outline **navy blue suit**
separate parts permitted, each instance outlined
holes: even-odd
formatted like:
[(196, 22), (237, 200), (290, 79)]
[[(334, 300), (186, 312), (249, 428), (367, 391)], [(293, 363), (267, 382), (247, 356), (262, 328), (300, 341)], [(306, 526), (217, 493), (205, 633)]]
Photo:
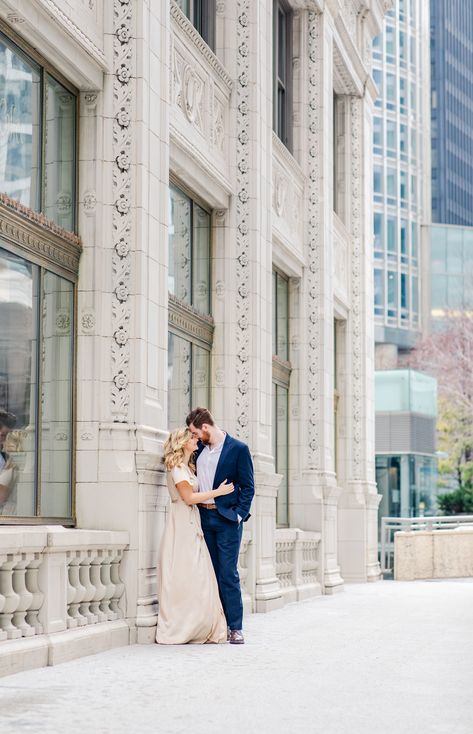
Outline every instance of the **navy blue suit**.
[[(214, 490), (225, 480), (234, 484), (235, 491), (228, 495), (220, 496), (215, 499), (217, 510), (208, 510), (200, 508), (201, 522), (204, 535), (210, 554), (217, 579), (221, 599), (228, 626), (232, 629), (242, 629), (243, 610), (239, 576), (237, 566), (244, 521), (250, 517), (250, 508), (254, 493), (253, 464), (248, 446), (227, 434), (220, 454), (213, 485)], [(199, 442), (197, 458), (205, 447)], [(242, 518), (242, 522), (238, 522), (238, 514)]]

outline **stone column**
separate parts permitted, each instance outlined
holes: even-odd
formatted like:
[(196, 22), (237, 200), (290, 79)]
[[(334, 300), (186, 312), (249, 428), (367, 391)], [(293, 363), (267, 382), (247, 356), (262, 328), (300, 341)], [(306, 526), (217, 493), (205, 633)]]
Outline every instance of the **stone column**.
[(255, 466), (256, 494), (248, 527), (253, 536), (248, 552), (249, 566), (247, 586), (253, 583), (254, 608), (260, 612), (281, 605), (281, 596), (275, 570), (275, 500), (279, 479), (274, 470), (271, 443), (271, 277), (272, 269), (270, 212), (271, 208), (272, 70), (272, 0), (255, 3), (245, 0), (237, 0), (220, 11), (218, 28), (224, 27), (223, 45), (217, 51), (234, 82), (231, 111), (232, 129), (232, 183), (235, 189), (228, 210), (217, 213), (214, 283), (215, 287), (214, 392), (214, 410), (217, 422), (250, 446)]
[(302, 469), (299, 482), (291, 487), (291, 512), (292, 524), (301, 529), (319, 531), (322, 536), (320, 555), (319, 580), (326, 594), (343, 588), (337, 557), (337, 504), (340, 491), (337, 486), (334, 467), (333, 424), (333, 304), (331, 234), (332, 166), (330, 146), (321, 143), (331, 138), (332, 120), (332, 50), (331, 35), (324, 16), (311, 11), (307, 15), (307, 39), (305, 48), (307, 71), (305, 111), (307, 150), (307, 193), (306, 268), (301, 287), (301, 352), (307, 355), (304, 369), (301, 373), (301, 439), (300, 456)]
[(90, 191), (81, 192), (80, 230), (86, 245), (79, 284), (80, 324), (79, 350), (79, 430), (77, 460), (77, 512), (79, 527), (130, 530), (130, 544), (123, 557), (122, 572), (126, 587), (127, 615), (134, 640), (152, 642), (157, 617), (156, 574), (158, 544), (164, 520), (165, 492), (158, 462), (166, 432), (167, 355), (167, 230), (168, 150), (169, 2), (148, 4), (145, 0), (116, 0), (105, 7), (105, 46), (111, 71), (104, 76), (103, 90), (89, 106), (94, 108), (82, 133), (81, 151), (86, 151), (86, 161), (80, 166)]
[(374, 472), (374, 345), (373, 322), (372, 249), (371, 225), (372, 221), (371, 200), (371, 111), (366, 98), (351, 97), (350, 109), (352, 170), (351, 177), (351, 309), (348, 321), (348, 371), (350, 383), (348, 393), (347, 477), (339, 508), (339, 543), (342, 572), (345, 579), (355, 581), (376, 580), (381, 576), (377, 555), (377, 510), (380, 497), (377, 493)]

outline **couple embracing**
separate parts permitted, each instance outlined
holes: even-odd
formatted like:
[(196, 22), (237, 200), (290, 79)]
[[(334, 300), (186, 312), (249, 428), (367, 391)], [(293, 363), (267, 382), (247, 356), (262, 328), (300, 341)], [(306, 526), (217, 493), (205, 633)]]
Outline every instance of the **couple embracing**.
[(253, 466), (248, 446), (227, 434), (218, 427), (209, 411), (204, 408), (196, 408), (186, 417), (187, 428), (174, 430), (169, 436), (164, 446), (164, 462), (171, 501), (160, 553), (159, 584), (159, 611), (156, 641), (162, 644), (207, 643), (222, 643), (243, 644), (242, 622), (243, 610), (239, 576), (237, 567), (243, 524), (250, 516), (250, 507), (254, 492)]

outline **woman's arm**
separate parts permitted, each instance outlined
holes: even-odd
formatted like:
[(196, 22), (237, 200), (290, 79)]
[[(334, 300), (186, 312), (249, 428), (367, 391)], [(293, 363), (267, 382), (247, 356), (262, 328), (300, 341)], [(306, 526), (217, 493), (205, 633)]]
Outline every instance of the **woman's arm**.
[(227, 484), (227, 479), (216, 489), (205, 492), (194, 492), (191, 484), (186, 481), (177, 482), (176, 487), (183, 501), (188, 505), (193, 505), (198, 504), (225, 494), (229, 494), (234, 491), (233, 484)]
[(0, 503), (5, 502), (8, 498), (13, 484), (14, 468), (9, 461), (0, 473)]

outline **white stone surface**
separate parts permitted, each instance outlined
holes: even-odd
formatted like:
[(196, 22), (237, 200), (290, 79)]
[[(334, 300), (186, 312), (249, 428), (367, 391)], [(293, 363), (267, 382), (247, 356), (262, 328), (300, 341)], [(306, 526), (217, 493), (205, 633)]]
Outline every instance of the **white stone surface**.
[(461, 527), (454, 529), (446, 530), (410, 532), (399, 532), (395, 534), (394, 546), (395, 550), (394, 569), (396, 579), (406, 581), (417, 579), (465, 577), (473, 577), (473, 527)]
[(383, 582), (373, 585), (347, 585), (345, 593), (332, 597), (325, 596), (292, 605), (265, 615), (251, 615), (246, 623), (247, 644), (243, 646), (131, 646), (50, 668), (23, 673), (0, 680), (0, 728), (3, 734), (28, 731), (37, 734), (82, 734), (85, 730), (99, 734), (176, 734), (182, 732), (197, 734), (283, 733), (364, 734), (470, 734), (472, 730), (471, 661), (473, 654), (473, 581), (441, 581), (433, 582)]

